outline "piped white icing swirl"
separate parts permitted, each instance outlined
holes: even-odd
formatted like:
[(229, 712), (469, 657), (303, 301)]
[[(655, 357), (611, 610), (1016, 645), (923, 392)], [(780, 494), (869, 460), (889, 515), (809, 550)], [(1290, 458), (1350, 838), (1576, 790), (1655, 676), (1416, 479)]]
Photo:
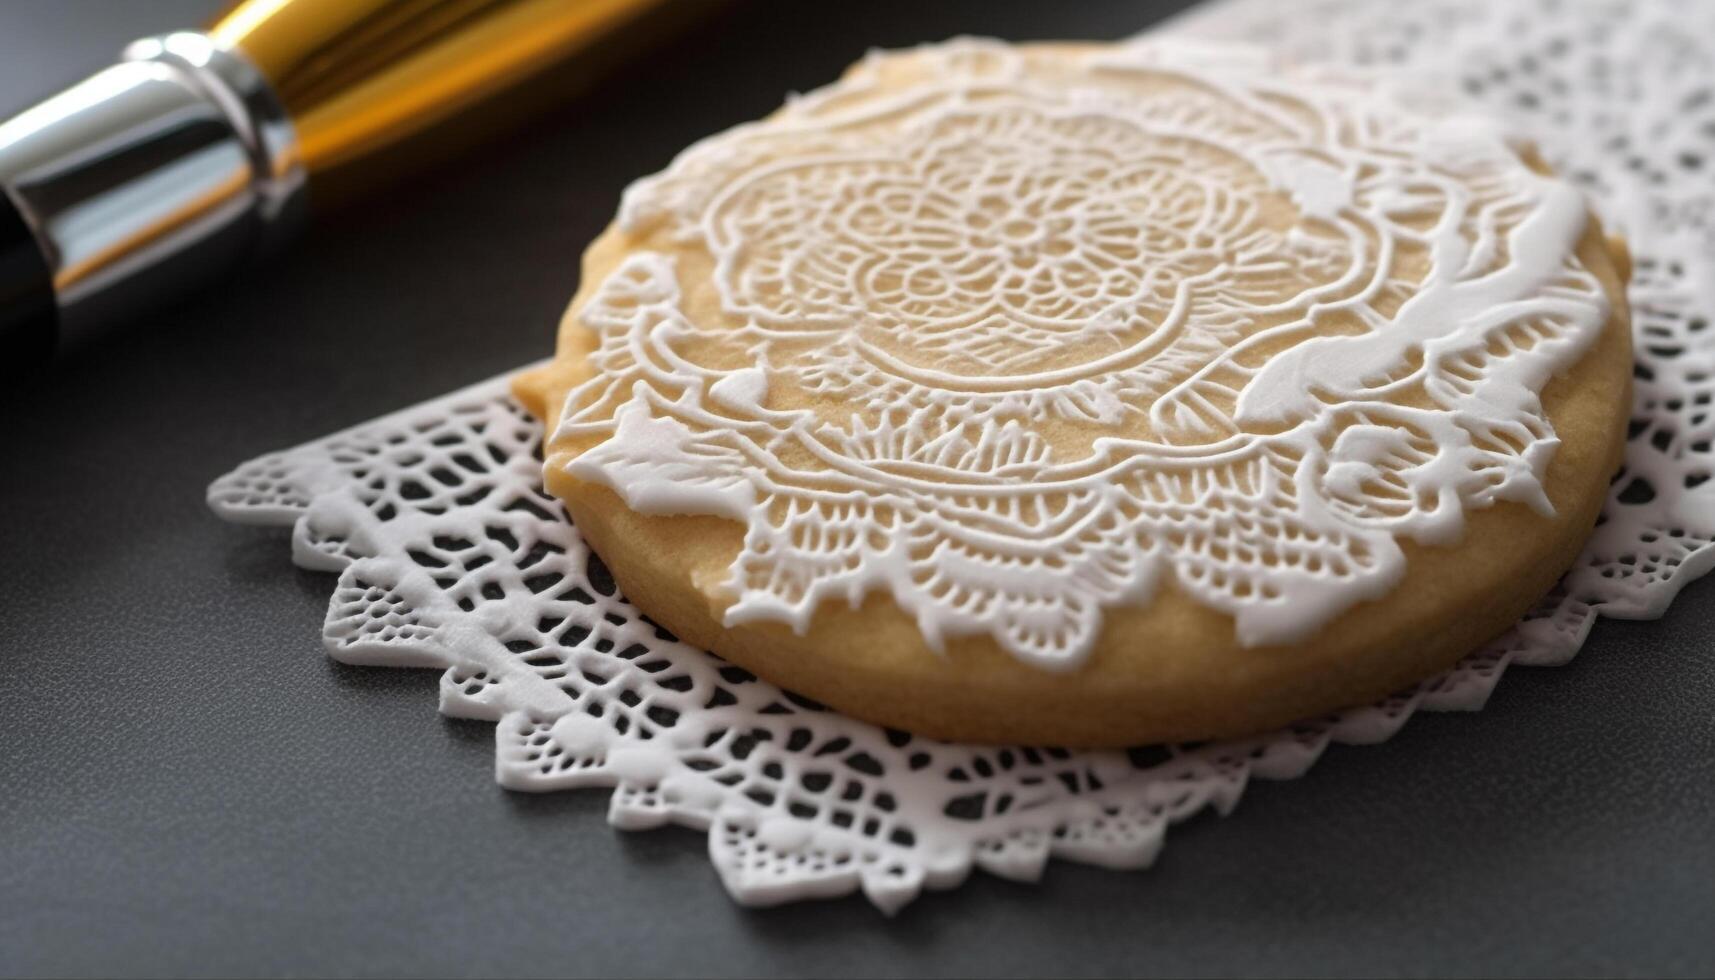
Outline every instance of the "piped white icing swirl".
[(727, 623), (777, 619), (803, 630), (819, 604), (883, 591), (914, 618), (933, 649), (949, 636), (985, 633), (1018, 658), (1050, 669), (1075, 666), (1096, 641), (1106, 607), (1148, 601), (1169, 575), (1189, 597), (1232, 616), (1243, 644), (1297, 642), (1352, 604), (1387, 593), (1405, 571), (1399, 537), (1441, 545), (1458, 541), (1466, 510), (1509, 499), (1548, 509), (1541, 481), (1556, 441), (1537, 394), (1593, 342), (1610, 313), (1602, 287), (1574, 255), (1587, 210), (1574, 189), (1530, 169), (1488, 125), (1460, 114), (1409, 110), (1374, 79), (1300, 73), (1244, 48), (1157, 44), (1045, 54), (969, 40), (869, 60), (845, 78), (766, 119), (707, 139), (628, 191), (620, 220), (641, 242), (578, 314), (599, 336), (591, 379), (569, 397), (560, 436), (604, 439), (567, 464), (572, 475), (609, 486), (640, 512), (719, 515), (745, 524), (744, 546), (732, 569)]

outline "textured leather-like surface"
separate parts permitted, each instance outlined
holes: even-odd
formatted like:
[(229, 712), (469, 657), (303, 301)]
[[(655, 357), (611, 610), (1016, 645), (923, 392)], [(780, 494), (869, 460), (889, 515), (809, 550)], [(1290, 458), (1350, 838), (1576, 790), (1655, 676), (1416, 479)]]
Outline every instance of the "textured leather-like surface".
[[(289, 568), (286, 533), (221, 524), (202, 505), (205, 483), (241, 460), (351, 424), (546, 354), (584, 242), (610, 218), (626, 180), (658, 168), (688, 140), (771, 109), (784, 90), (822, 83), (865, 48), (977, 31), (1012, 37), (1118, 37), (1143, 27), (1166, 3), (800, 3), (738, 6), (599, 99), (585, 99), (522, 131), (493, 152), (408, 181), (320, 226), (285, 259), (167, 309), (0, 401), (0, 845), (0, 972), (32, 974), (1178, 974), (1707, 973), (1715, 968), (1715, 584), (1694, 584), (1659, 623), (1602, 623), (1578, 660), (1564, 669), (1511, 671), (1481, 714), (1420, 716), (1384, 747), (1336, 750), (1303, 781), (1255, 787), (1232, 817), (1181, 826), (1156, 869), (1137, 875), (1055, 864), (1037, 887), (987, 879), (922, 899), (889, 923), (858, 898), (750, 912), (729, 902), (690, 833), (619, 834), (602, 821), (605, 793), (518, 796), (492, 784), (491, 727), (437, 716), (435, 674), (339, 666), (322, 655), (318, 633), (332, 578)], [(17, 3), (0, 10), (0, 108), (11, 109), (95, 67), (129, 37), (197, 21), (216, 2)], [(361, 359), (340, 342), (354, 330), (375, 338)], [(538, 860), (545, 837), (565, 850), (563, 865)]]

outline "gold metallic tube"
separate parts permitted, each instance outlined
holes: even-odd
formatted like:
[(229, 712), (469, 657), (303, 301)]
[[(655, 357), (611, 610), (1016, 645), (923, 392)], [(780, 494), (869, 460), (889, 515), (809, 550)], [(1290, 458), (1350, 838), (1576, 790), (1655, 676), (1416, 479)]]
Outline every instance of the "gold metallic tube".
[[(129, 314), (155, 299), (210, 278), (287, 240), (309, 201), (320, 208), (502, 126), (596, 78), (663, 32), (709, 9), (716, 0), (244, 0), (205, 32), (175, 32), (137, 41), (114, 65), (0, 124), (0, 371)], [(550, 69), (555, 75), (529, 87), (515, 84)]]
[[(597, 55), (647, 14), (669, 5), (666, 0), (248, 0), (234, 8), (207, 31), (217, 44), (238, 48), (267, 79), (294, 126), (299, 161), (312, 179), (401, 141), (574, 55)], [(682, 0), (673, 6), (693, 7), (701, 4)]]

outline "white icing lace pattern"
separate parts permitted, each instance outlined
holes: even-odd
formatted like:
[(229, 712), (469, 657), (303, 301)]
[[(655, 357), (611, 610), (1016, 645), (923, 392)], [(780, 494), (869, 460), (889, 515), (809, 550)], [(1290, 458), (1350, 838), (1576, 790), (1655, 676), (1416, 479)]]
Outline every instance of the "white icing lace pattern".
[(1710, 412), (1715, 306), (1715, 191), (1704, 170), (1715, 157), (1715, 91), (1708, 79), (1715, 4), (1422, 3), (1410, 6), (1343, 0), (1275, 22), (1276, 4), (1219, 4), (1184, 29), (1256, 33), (1298, 51), (1349, 54), (1421, 68), (1448, 67), (1535, 136), (1558, 166), (1601, 194), (1609, 216), (1631, 237), (1639, 271), (1631, 292), (1638, 342), (1637, 400), (1626, 464), (1597, 533), (1572, 573), (1516, 629), (1443, 676), (1379, 703), (1256, 738), (1115, 753), (946, 745), (879, 730), (818, 709), (702, 652), (665, 638), (624, 601), (540, 484), (539, 429), (508, 397), (501, 378), (240, 468), (210, 487), (210, 504), (228, 520), (292, 526), (295, 561), (340, 575), (324, 632), (331, 655), (347, 662), (440, 669), (443, 713), (496, 721), (498, 780), (517, 790), (612, 787), (611, 822), (628, 830), (676, 824), (708, 831), (711, 859), (734, 897), (755, 905), (863, 891), (884, 910), (897, 910), (925, 887), (953, 887), (974, 867), (1015, 879), (1033, 879), (1050, 856), (1125, 869), (1149, 865), (1169, 824), (1207, 806), (1230, 810), (1250, 777), (1288, 779), (1305, 772), (1328, 744), (1384, 741), (1417, 710), (1476, 710), (1509, 664), (1558, 665), (1575, 655), (1595, 615), (1651, 617), (1715, 561)]
[[(703, 141), (627, 193), (621, 221), (632, 232), (658, 231), (711, 254), (723, 317), (687, 313), (672, 254), (631, 254), (579, 314), (600, 337), (593, 378), (571, 396), (559, 433), (606, 440), (564, 465), (646, 512), (720, 514), (748, 526), (731, 578), (727, 625), (765, 619), (805, 628), (819, 604), (884, 589), (940, 651), (943, 637), (986, 633), (1020, 659), (1053, 669), (1074, 667), (1097, 640), (1105, 606), (1147, 602), (1168, 574), (1186, 595), (1232, 616), (1244, 644), (1296, 642), (1354, 603), (1386, 593), (1405, 571), (1397, 537), (1456, 542), (1466, 508), (1512, 499), (1550, 510), (1538, 480), (1556, 444), (1535, 392), (1587, 348), (1609, 317), (1604, 292), (1572, 252), (1584, 226), (1585, 202), (1569, 185), (1534, 174), (1487, 125), (1457, 114), (1408, 115), (1374, 78), (1287, 71), (1253, 48), (1144, 44), (1061, 59), (1062, 78), (1001, 44), (965, 40), (901, 55), (873, 55), (856, 72), (765, 120)], [(1070, 454), (1043, 433), (1087, 430)], [(920, 66), (918, 81), (888, 84), (901, 61)]]

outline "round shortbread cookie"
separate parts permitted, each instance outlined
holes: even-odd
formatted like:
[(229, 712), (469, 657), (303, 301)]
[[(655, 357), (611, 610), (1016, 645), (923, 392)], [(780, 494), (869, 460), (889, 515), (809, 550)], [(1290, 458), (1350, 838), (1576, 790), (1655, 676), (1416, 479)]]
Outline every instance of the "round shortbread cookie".
[(1506, 629), (1554, 584), (1593, 527), (1623, 446), (1631, 366), (1623, 247), (1609, 245), (1577, 192), (1459, 109), (1388, 91), (1377, 79), (1291, 69), (1246, 48), (1007, 44), (962, 41), (866, 59), (836, 84), (685, 151), (668, 170), (631, 187), (617, 223), (591, 246), (554, 362), (519, 379), (518, 396), (551, 425), (544, 477), (632, 603), (684, 640), (858, 718), (935, 738), (1109, 747), (1244, 734), (1384, 696), (1447, 667)]

